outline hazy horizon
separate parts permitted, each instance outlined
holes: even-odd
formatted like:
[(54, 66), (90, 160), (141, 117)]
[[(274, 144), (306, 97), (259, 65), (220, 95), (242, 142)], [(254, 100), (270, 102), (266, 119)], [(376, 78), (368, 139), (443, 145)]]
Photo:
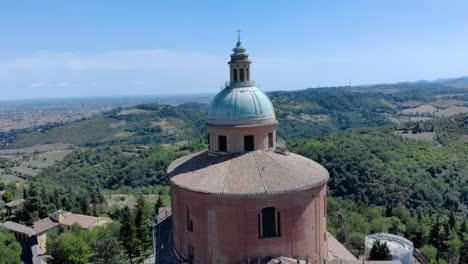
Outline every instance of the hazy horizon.
[(228, 78), (227, 61), (236, 40), (236, 29), (242, 29), (242, 41), (252, 61), (252, 77), (263, 91), (298, 90), (314, 87), (379, 84), (468, 76), (468, 66), (468, 20), (465, 13), (468, 3), (464, 1), (437, 2), (433, 1), (360, 1), (274, 2), (276, 3), (239, 1), (233, 6), (214, 1), (201, 3), (181, 2), (144, 2), (134, 3), (98, 2), (57, 2), (51, 1), (2, 3), (0, 11), (0, 31), (2, 35), (0, 46), (0, 100), (155, 95), (172, 95), (216, 93)]

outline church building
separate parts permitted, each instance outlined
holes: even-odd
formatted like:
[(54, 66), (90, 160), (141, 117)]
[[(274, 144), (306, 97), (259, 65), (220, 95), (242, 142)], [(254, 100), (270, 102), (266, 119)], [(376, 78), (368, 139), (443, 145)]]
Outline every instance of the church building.
[(278, 125), (273, 105), (266, 94), (257, 88), (251, 78), (251, 62), (239, 39), (229, 60), (230, 83), (216, 95), (211, 104), (208, 115), (207, 125), (209, 146), (207, 150), (181, 157), (173, 162), (167, 170), (170, 178), (172, 207), (172, 243), (174, 254), (182, 260), (193, 263), (251, 263), (255, 260), (281, 256), (317, 261), (327, 257), (326, 205), (326, 186), (329, 174), (325, 168), (316, 162), (299, 155), (285, 151), (281, 151), (276, 148), (276, 129)]

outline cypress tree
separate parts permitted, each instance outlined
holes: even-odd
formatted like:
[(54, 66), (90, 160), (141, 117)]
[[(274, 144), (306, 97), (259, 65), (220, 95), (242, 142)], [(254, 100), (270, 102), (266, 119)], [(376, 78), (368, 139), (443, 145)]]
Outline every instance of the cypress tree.
[(131, 264), (133, 263), (133, 259), (137, 254), (137, 246), (136, 229), (134, 219), (132, 218), (131, 211), (127, 205), (122, 211), (121, 216), (121, 226), (119, 235), (123, 245), (126, 251)]
[(149, 209), (147, 204), (143, 196), (139, 195), (137, 198), (136, 205), (135, 224), (138, 235), (138, 245), (140, 252), (143, 252), (151, 246), (151, 232), (148, 223), (149, 213)]
[(164, 206), (163, 200), (162, 199), (160, 195), (159, 195), (154, 208), (154, 215), (158, 215), (159, 211), (160, 208)]

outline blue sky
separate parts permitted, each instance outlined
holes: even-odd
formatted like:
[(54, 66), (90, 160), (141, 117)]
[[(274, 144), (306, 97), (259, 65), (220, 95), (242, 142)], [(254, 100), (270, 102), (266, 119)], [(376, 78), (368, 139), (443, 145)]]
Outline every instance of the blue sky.
[(464, 76), (468, 74), (468, 1), (350, 1), (112, 1), (4, 1), (0, 2), (0, 99), (148, 94), (215, 93), (228, 78), (227, 62), (236, 39), (236, 30), (241, 28), (243, 43), (253, 61), (252, 77), (263, 90), (285, 90), (334, 85), (380, 83)]

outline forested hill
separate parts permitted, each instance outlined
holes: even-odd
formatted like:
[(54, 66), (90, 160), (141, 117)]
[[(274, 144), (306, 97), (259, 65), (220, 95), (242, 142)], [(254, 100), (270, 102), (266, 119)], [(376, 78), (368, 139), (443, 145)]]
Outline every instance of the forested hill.
[[(280, 137), (285, 139), (289, 149), (318, 161), (330, 171), (328, 207), (328, 230), (341, 239), (342, 233), (335, 220), (338, 213), (345, 216), (352, 251), (358, 255), (362, 253), (364, 236), (376, 232), (388, 232), (402, 234), (413, 241), (427, 258), (451, 261), (466, 258), (461, 249), (468, 246), (468, 227), (466, 220), (468, 197), (468, 112), (468, 92), (467, 88), (434, 86), (422, 83), (415, 86), (406, 84), (381, 87), (370, 90), (366, 87), (345, 87), (269, 93), (280, 122), (278, 130)], [(166, 202), (170, 202), (165, 169), (177, 157), (206, 147), (206, 134), (205, 123), (208, 105), (200, 103), (186, 103), (178, 106), (147, 104), (129, 108), (119, 108), (87, 119), (0, 134), (0, 188), (12, 193), (15, 199), (26, 198), (25, 207), (18, 212), (18, 220), (30, 223), (61, 208), (77, 213), (92, 214), (106, 214), (118, 220), (121, 204), (133, 205), (131, 201), (139, 194), (146, 195), (153, 203), (159, 195)]]
[(297, 138), (324, 135), (354, 127), (372, 127), (410, 121), (420, 121), (449, 116), (460, 113), (468, 112), (468, 84), (463, 87), (453, 87), (430, 83), (402, 83), (404, 84), (375, 85), (363, 87), (335, 87), (286, 92), (271, 92), (269, 96), (275, 107), (277, 116), (280, 120), (279, 135), (285, 138)]
[(336, 220), (340, 213), (346, 220), (347, 232), (351, 249), (356, 255), (363, 254), (363, 238), (370, 233), (385, 232), (400, 234), (411, 240), (430, 263), (466, 263), (468, 243), (467, 209), (468, 205), (468, 113), (457, 116), (419, 123), (408, 123), (398, 126), (391, 126), (376, 128), (357, 128), (314, 139), (299, 139), (287, 141), (291, 150), (313, 159), (325, 166), (330, 172), (328, 207), (328, 230), (345, 242), (343, 230)]
[[(411, 121), (421, 121), (468, 112), (468, 87), (455, 87), (424, 83), (406, 84), (378, 85), (366, 87), (335, 87), (285, 92), (272, 92), (268, 94), (275, 107), (276, 113), (280, 123), (278, 133), (283, 139), (304, 138), (325, 135), (355, 127), (373, 127)], [(147, 104), (125, 109), (121, 108), (90, 118), (63, 124), (49, 125), (31, 129), (18, 130), (0, 134), (0, 148), (12, 148), (25, 147), (48, 143), (64, 143), (83, 146), (88, 145), (171, 143), (180, 142), (189, 139), (205, 138), (205, 129), (204, 125), (209, 105), (200, 103), (186, 103), (178, 106)]]
[(129, 108), (119, 108), (93, 117), (64, 124), (54, 124), (31, 129), (18, 130), (0, 134), (0, 148), (15, 148), (28, 147), (40, 144), (63, 143), (84, 146), (130, 144), (154, 144), (173, 143), (202, 137), (205, 130), (204, 122), (206, 114), (206, 105), (201, 105), (197, 103), (187, 103), (177, 107), (168, 105), (150, 104), (145, 104)]

